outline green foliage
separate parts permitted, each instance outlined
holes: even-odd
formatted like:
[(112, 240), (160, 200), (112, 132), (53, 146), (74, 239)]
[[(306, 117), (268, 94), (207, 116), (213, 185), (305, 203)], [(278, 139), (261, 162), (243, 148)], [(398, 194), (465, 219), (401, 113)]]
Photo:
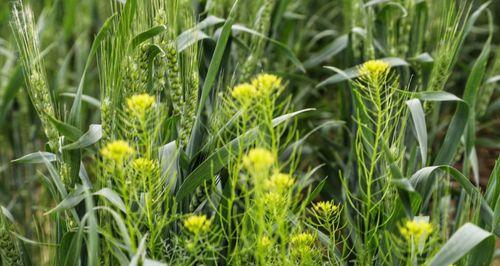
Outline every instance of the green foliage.
[(0, 265), (419, 265), (491, 265), (498, 251), (494, 245), (500, 234), (500, 208), (498, 148), (498, 87), (500, 63), (497, 33), (499, 3), (494, 1), (412, 0), (254, 0), (186, 0), (41, 1), (18, 0), (0, 4), (0, 56), (0, 202), (3, 206), (0, 213)]

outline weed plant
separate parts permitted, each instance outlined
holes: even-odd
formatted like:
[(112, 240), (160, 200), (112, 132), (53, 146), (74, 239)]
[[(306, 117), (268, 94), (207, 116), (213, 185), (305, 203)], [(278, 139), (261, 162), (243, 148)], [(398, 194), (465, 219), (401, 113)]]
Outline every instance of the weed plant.
[(492, 265), (498, 253), (496, 243), (500, 234), (500, 166), (498, 154), (498, 86), (500, 65), (497, 32), (496, 2), (408, 0), (374, 1), (352, 0), (255, 0), (196, 0), (28, 1), (16, 0), (0, 5), (0, 50), (0, 142), (4, 148), (0, 149), (0, 265)]

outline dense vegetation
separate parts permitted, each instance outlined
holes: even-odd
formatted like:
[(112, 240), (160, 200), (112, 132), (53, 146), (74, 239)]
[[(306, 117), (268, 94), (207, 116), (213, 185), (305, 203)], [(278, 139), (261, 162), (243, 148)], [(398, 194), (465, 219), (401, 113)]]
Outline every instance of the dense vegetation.
[(500, 5), (499, 1), (409, 0), (112, 0), (17, 0), (0, 2), (0, 265), (453, 265), (492, 265), (499, 252), (495, 245), (500, 235), (500, 99), (498, 95), (500, 76), (500, 50), (498, 34)]

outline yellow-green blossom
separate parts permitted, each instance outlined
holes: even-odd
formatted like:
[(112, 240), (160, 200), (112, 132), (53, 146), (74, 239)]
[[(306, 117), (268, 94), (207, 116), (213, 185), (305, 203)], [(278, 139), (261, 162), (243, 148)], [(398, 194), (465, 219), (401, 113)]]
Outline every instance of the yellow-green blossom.
[(121, 162), (131, 157), (135, 152), (133, 148), (125, 141), (121, 140), (117, 140), (109, 143), (103, 148), (101, 149), (101, 153), (104, 158), (117, 162)]
[(256, 88), (259, 95), (267, 96), (278, 90), (282, 87), (282, 79), (277, 76), (270, 74), (263, 73), (255, 77), (252, 81), (252, 85)]
[(325, 216), (330, 216), (338, 211), (338, 206), (336, 206), (333, 202), (329, 201), (322, 201), (315, 203), (313, 206), (313, 208), (318, 214), (327, 217)]
[(252, 101), (255, 97), (257, 94), (257, 89), (251, 84), (247, 83), (243, 83), (234, 87), (231, 93), (232, 97), (236, 99), (240, 104), (246, 105), (252, 102)]
[(276, 173), (271, 176), (270, 180), (266, 180), (266, 186), (269, 190), (284, 191), (288, 190), (290, 188), (294, 185), (294, 179), (288, 174), (280, 173)]
[(130, 113), (135, 116), (140, 117), (144, 116), (150, 108), (154, 105), (155, 101), (154, 97), (147, 94), (138, 94), (130, 97), (126, 100), (127, 108)]
[(405, 222), (404, 226), (400, 227), (400, 231), (401, 235), (407, 239), (424, 240), (432, 233), (433, 229), (432, 224), (422, 219), (416, 219), (414, 220), (409, 220)]
[(256, 148), (251, 150), (244, 156), (243, 161), (244, 166), (250, 171), (255, 171), (260, 173), (267, 170), (273, 165), (275, 161), (275, 157), (274, 156), (269, 150), (261, 148)]
[(291, 237), (290, 243), (295, 246), (304, 246), (302, 245), (308, 246), (312, 246), (314, 243), (316, 239), (312, 234), (303, 232), (295, 235)]
[(290, 242), (292, 255), (296, 256), (297, 257), (309, 257), (314, 251), (314, 244), (316, 240), (316, 237), (309, 233), (301, 233), (291, 237)]
[(272, 210), (274, 210), (282, 208), (286, 203), (287, 198), (281, 193), (273, 192), (268, 192), (267, 194), (266, 192), (262, 198), (263, 202), (267, 209)]
[(184, 227), (190, 232), (197, 235), (198, 234), (203, 234), (207, 232), (210, 228), (212, 221), (205, 216), (207, 215), (193, 215), (184, 220)]
[(152, 174), (156, 171), (158, 170), (158, 164), (154, 161), (149, 159), (143, 158), (138, 158), (134, 160), (133, 160), (131, 165), (133, 169), (137, 172), (141, 174)]
[(372, 60), (365, 62), (359, 69), (360, 76), (374, 79), (375, 78), (381, 77), (387, 74), (390, 68), (390, 66), (388, 63), (381, 60)]

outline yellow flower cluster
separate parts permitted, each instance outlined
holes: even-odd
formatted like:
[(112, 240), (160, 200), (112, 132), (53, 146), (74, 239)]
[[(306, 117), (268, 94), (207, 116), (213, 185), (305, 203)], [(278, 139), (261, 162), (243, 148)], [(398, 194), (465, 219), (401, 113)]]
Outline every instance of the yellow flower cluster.
[(115, 161), (115, 162), (119, 163), (131, 157), (135, 152), (133, 148), (125, 141), (121, 140), (117, 140), (107, 144), (104, 148), (101, 149), (101, 153), (103, 157), (109, 160)]
[(256, 88), (257, 88), (258, 94), (263, 96), (267, 96), (278, 90), (282, 87), (282, 79), (274, 75), (270, 74), (263, 73), (255, 77), (252, 81), (252, 85)]
[(280, 191), (285, 191), (292, 187), (294, 184), (294, 180), (290, 175), (282, 173), (276, 173), (271, 176), (270, 180), (266, 180), (266, 186), (269, 190)]
[(247, 83), (243, 83), (234, 87), (231, 94), (233, 98), (235, 98), (239, 103), (243, 105), (247, 105), (250, 104), (257, 94), (257, 89), (251, 84)]
[(272, 192), (267, 192), (269, 193), (265, 193), (262, 199), (267, 209), (273, 211), (271, 210), (276, 210), (282, 208), (286, 203), (286, 198), (282, 193)]
[(291, 237), (291, 244), (294, 245), (298, 246), (303, 245), (312, 246), (314, 243), (316, 239), (312, 234), (308, 233), (300, 233)]
[(319, 214), (323, 216), (329, 216), (337, 212), (338, 210), (338, 206), (336, 206), (333, 202), (329, 201), (321, 201), (319, 202), (318, 202), (313, 205), (313, 209)]
[(306, 256), (310, 255), (313, 251), (314, 243), (316, 241), (316, 237), (309, 233), (301, 233), (291, 237), (290, 242), (292, 250), (291, 250), (293, 255), (298, 256)]
[(267, 97), (276, 91), (282, 88), (282, 79), (274, 75), (264, 73), (257, 76), (249, 83), (243, 83), (238, 85), (233, 88), (231, 92), (231, 96), (238, 101), (241, 105), (248, 105), (257, 97)]
[(403, 227), (400, 227), (400, 231), (401, 235), (407, 239), (412, 239), (419, 240), (423, 238), (424, 240), (432, 233), (433, 229), (432, 224), (424, 220), (420, 219), (420, 220), (407, 220)]
[(269, 150), (261, 148), (254, 148), (245, 155), (243, 159), (243, 164), (247, 169), (249, 171), (254, 172), (261, 173), (268, 170), (275, 162), (275, 158), (273, 154)]
[(137, 173), (146, 175), (154, 173), (158, 168), (158, 164), (154, 161), (149, 159), (143, 158), (138, 158), (134, 160), (133, 160), (131, 166), (132, 164), (132, 167)]
[(381, 60), (371, 60), (366, 62), (359, 68), (360, 77), (361, 76), (362, 76), (370, 78), (376, 78), (381, 77), (387, 74), (390, 68), (390, 66), (388, 63)]
[(184, 227), (190, 232), (196, 235), (207, 233), (210, 228), (212, 221), (205, 216), (207, 215), (193, 215), (184, 220)]
[(154, 97), (147, 94), (138, 94), (130, 97), (126, 100), (127, 108), (131, 114), (139, 118), (145, 115), (148, 110), (153, 106), (155, 102), (155, 98)]

